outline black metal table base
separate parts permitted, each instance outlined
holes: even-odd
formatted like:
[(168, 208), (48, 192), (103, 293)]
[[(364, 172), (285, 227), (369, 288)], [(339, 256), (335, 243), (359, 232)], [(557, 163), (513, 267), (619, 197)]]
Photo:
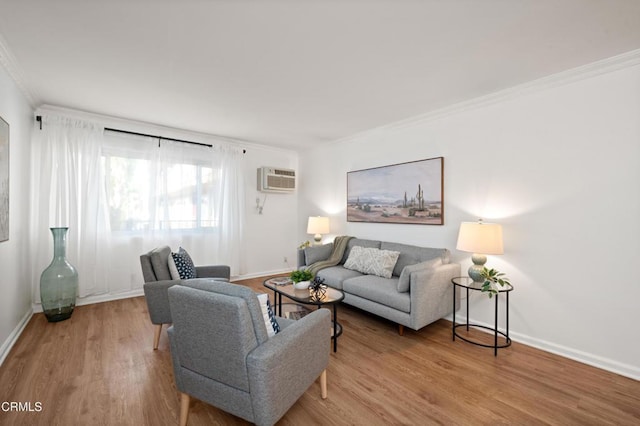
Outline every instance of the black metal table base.
[[(498, 349), (509, 347), (512, 342), (509, 336), (509, 293), (514, 289), (510, 285), (507, 289), (499, 291), (494, 297), (495, 302), (494, 323), (494, 327), (469, 323), (469, 289), (479, 291), (481, 288), (470, 287), (470, 284), (465, 284), (455, 281), (465, 277), (452, 278), (453, 288), (453, 306), (452, 339), (454, 342), (457, 337), (466, 342), (479, 346), (494, 349), (494, 356), (497, 356)], [(461, 335), (455, 330), (460, 327), (465, 327), (468, 332), (470, 328), (483, 329), (490, 331), (493, 335), (493, 344), (486, 344)], [(466, 289), (466, 322), (461, 324), (456, 324), (456, 308), (457, 296), (456, 287), (460, 287)], [(498, 296), (503, 293), (506, 295), (506, 307), (505, 311), (506, 323), (506, 327), (505, 332), (498, 330)], [(504, 343), (498, 344), (499, 335), (504, 339)]]
[[(331, 338), (333, 341), (333, 349), (334, 353), (337, 352), (337, 339), (342, 333), (342, 328), (341, 324), (337, 320), (337, 304), (333, 302), (333, 317), (332, 322), (333, 328)], [(274, 290), (274, 300), (277, 307), (277, 315), (282, 317), (282, 294)], [(319, 310), (322, 306), (318, 305)]]
[(454, 335), (454, 341), (456, 336), (457, 337), (469, 343), (479, 346), (495, 349), (495, 355), (497, 355), (497, 349), (501, 348), (505, 348), (510, 346), (512, 342), (510, 338), (507, 334), (503, 332), (498, 330), (497, 333), (500, 336), (506, 341), (502, 344), (497, 344), (497, 341), (494, 341), (494, 344), (487, 344), (470, 339), (463, 336), (456, 331), (457, 328), (462, 327), (466, 327), (467, 331), (471, 328), (482, 328), (490, 331), (495, 334), (497, 331), (490, 327), (482, 325), (469, 323), (471, 324), (456, 324), (453, 329)]

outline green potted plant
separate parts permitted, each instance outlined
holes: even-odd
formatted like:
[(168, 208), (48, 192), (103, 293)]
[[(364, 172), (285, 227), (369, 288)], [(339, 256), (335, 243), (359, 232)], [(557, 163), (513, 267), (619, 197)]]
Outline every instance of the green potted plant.
[(504, 287), (506, 285), (511, 285), (509, 279), (505, 275), (505, 274), (494, 269), (489, 269), (484, 267), (481, 272), (481, 276), (484, 280), (481, 292), (488, 292), (491, 299), (493, 295), (497, 294), (500, 289), (498, 286)]
[(310, 281), (313, 277), (313, 274), (307, 270), (295, 270), (291, 272), (290, 277), (291, 281), (293, 282), (296, 289), (305, 289), (309, 287)]

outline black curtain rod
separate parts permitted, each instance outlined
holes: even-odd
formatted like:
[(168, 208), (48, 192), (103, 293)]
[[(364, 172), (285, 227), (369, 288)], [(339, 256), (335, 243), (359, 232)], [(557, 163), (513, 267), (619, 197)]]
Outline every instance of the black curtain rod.
[[(105, 127), (104, 131), (110, 131), (115, 132), (132, 135), (154, 138), (154, 139), (171, 141), (190, 144), (211, 147), (214, 145), (209, 144), (179, 139), (164, 137), (156, 135), (152, 135), (143, 133), (128, 131), (119, 129), (109, 128)], [(40, 130), (42, 130), (42, 116), (36, 116), (36, 121), (39, 122)], [(246, 154), (246, 149), (243, 149), (243, 154)]]
[(214, 145), (209, 144), (190, 141), (179, 139), (164, 137), (158, 135), (154, 135), (142, 133), (123, 130), (119, 129), (109, 128), (105, 127), (104, 130), (109, 131), (126, 134), (145, 137), (149, 137), (154, 139), (171, 141), (184, 143), (203, 146), (211, 147)]

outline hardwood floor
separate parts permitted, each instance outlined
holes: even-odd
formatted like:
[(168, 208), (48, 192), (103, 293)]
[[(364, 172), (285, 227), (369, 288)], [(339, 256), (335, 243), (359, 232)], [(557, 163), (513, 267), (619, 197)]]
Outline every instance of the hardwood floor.
[[(404, 336), (399, 336), (395, 324), (342, 304), (338, 316), (344, 328), (336, 354), (332, 352), (328, 375), (328, 400), (320, 399), (320, 382), (313, 385), (280, 421), (278, 425), (375, 425), (408, 424), (482, 425), (486, 424), (623, 425), (640, 425), (640, 382), (515, 343), (494, 357), (491, 350), (451, 339), (451, 322), (441, 320), (417, 332), (405, 328)], [(153, 327), (149, 320), (144, 297), (77, 307), (70, 321), (49, 324), (41, 313), (34, 316), (0, 369), (0, 425), (174, 425), (178, 423), (180, 400), (174, 384), (167, 335), (163, 330), (158, 351), (152, 351)], [(242, 420), (192, 398), (189, 426), (247, 424)], [(6, 411), (6, 402), (30, 403), (31, 411)], [(239, 282), (265, 293), (261, 278)]]

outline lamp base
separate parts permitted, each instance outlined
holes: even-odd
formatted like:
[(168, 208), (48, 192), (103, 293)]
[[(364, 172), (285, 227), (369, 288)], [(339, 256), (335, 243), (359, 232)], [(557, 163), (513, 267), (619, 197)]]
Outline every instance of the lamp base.
[(481, 274), (487, 259), (485, 255), (473, 253), (472, 258), (473, 263), (468, 270), (468, 274), (471, 279), (476, 283), (483, 283), (484, 279)]
[(321, 234), (315, 234), (314, 237), (314, 245), (322, 245), (322, 241), (321, 243), (322, 238)]

